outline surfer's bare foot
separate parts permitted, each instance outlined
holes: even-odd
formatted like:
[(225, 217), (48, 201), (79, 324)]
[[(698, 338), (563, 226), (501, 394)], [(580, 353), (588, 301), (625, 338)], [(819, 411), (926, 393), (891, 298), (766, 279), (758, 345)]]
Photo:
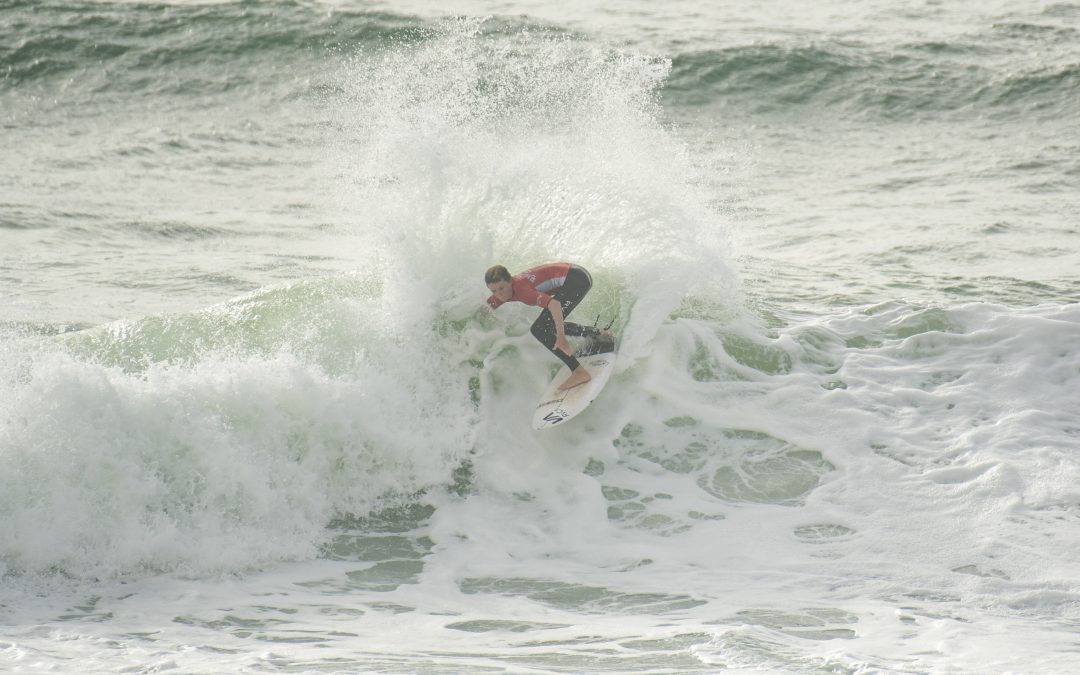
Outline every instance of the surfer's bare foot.
[(573, 371), (567, 380), (562, 383), (558, 388), (561, 391), (567, 390), (584, 384), (591, 380), (591, 376), (584, 367), (580, 366)]

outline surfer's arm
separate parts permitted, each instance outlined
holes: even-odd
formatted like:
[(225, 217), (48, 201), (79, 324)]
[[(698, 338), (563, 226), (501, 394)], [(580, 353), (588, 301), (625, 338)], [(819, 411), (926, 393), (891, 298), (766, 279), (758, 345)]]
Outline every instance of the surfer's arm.
[(552, 298), (547, 307), (554, 320), (556, 332), (555, 346), (569, 356), (572, 352), (568, 342), (566, 339), (564, 329), (564, 318), (562, 306), (557, 299)]

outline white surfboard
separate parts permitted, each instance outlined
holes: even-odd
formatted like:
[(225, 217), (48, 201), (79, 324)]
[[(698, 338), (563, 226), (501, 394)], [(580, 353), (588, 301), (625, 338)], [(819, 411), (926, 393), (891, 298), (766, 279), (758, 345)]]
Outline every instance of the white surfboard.
[(583, 411), (599, 394), (613, 373), (616, 356), (616, 347), (613, 339), (600, 342), (589, 340), (583, 348), (575, 352), (575, 356), (591, 375), (591, 380), (583, 385), (562, 391), (558, 390), (558, 386), (569, 377), (571, 371), (564, 365), (558, 372), (546, 390), (535, 410), (533, 418), (533, 428), (539, 430), (556, 426), (572, 418)]

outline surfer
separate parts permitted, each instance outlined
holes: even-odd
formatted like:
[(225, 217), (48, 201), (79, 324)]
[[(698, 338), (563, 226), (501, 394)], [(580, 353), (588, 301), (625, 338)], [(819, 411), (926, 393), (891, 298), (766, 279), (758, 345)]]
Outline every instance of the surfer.
[(514, 276), (503, 265), (495, 265), (485, 272), (485, 283), (492, 294), (486, 302), (493, 309), (511, 301), (542, 307), (543, 311), (531, 327), (532, 335), (570, 369), (571, 374), (558, 388), (564, 390), (585, 384), (592, 377), (574, 356), (566, 336), (596, 337), (602, 332), (598, 329), (564, 321), (592, 287), (592, 279), (588, 271), (579, 266), (567, 263), (551, 263), (534, 267)]

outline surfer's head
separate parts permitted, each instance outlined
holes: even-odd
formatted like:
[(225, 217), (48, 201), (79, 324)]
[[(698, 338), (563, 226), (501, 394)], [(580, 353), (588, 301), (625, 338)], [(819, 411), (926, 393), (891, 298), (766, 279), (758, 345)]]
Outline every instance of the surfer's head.
[(513, 294), (512, 279), (510, 274), (506, 267), (499, 265), (495, 265), (488, 269), (485, 274), (485, 282), (487, 286), (497, 299), (504, 302), (510, 300)]

